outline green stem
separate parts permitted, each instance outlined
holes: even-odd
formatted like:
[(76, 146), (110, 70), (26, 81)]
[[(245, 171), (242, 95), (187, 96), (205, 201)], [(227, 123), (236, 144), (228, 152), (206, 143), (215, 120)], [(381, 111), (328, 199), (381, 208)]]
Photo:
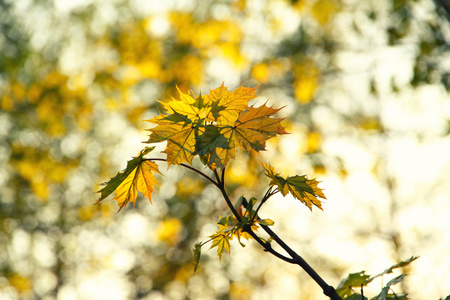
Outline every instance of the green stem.
[(257, 215), (260, 209), (265, 202), (273, 195), (279, 191), (272, 191), (272, 187), (273, 189), (272, 185), (266, 192), (260, 203), (255, 212), (253, 216), (251, 221), (253, 222), (257, 217)]

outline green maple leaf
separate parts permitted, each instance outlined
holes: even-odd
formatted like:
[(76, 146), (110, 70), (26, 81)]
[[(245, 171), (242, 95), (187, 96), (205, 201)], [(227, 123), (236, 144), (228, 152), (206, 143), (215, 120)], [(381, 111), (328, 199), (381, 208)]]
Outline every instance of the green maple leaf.
[(356, 287), (360, 289), (361, 285), (366, 286), (367, 284), (367, 280), (369, 279), (370, 275), (366, 275), (364, 271), (360, 271), (362, 272), (348, 274), (348, 276), (341, 281), (336, 289), (336, 291), (341, 297), (346, 298), (350, 296), (354, 293), (352, 289), (352, 287)]
[(326, 199), (325, 195), (324, 195), (322, 190), (317, 186), (319, 182), (314, 179), (309, 179), (304, 175), (299, 177), (298, 175), (285, 178), (281, 177), (274, 169), (272, 166), (261, 163), (265, 170), (265, 175), (272, 179), (271, 180), (270, 185), (277, 186), (278, 191), (279, 191), (285, 196), (289, 193), (297, 199), (303, 203), (312, 211), (312, 204), (322, 210), (322, 201), (318, 199), (318, 197)]
[(198, 267), (201, 255), (201, 252), (202, 242), (199, 242), (195, 244), (193, 251), (193, 257), (194, 273), (196, 272)]

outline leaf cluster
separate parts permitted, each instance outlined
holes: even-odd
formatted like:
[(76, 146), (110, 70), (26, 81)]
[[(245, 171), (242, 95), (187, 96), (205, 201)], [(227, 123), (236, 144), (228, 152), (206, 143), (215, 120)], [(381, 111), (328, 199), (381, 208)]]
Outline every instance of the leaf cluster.
[[(235, 236), (242, 247), (246, 247), (244, 243), (242, 243), (241, 238), (248, 240), (254, 237), (249, 233), (256, 231), (260, 226), (258, 225), (270, 226), (274, 225), (274, 221), (267, 219), (261, 219), (257, 217), (257, 212), (254, 208), (257, 199), (252, 197), (247, 204), (243, 213), (242, 210), (243, 202), (245, 198), (241, 195), (236, 203), (240, 219), (239, 221), (235, 216), (230, 215), (221, 217), (217, 224), (219, 228), (216, 233), (210, 236), (210, 239), (204, 243), (200, 243), (196, 244), (193, 251), (194, 253), (193, 262), (194, 266), (194, 270), (197, 270), (201, 252), (201, 246), (209, 242), (212, 242), (210, 249), (217, 247), (217, 253), (220, 260), (225, 250), (230, 252), (230, 242)], [(270, 240), (267, 241), (260, 237), (257, 238), (269, 244)]]
[[(393, 273), (393, 269), (401, 268), (405, 267), (418, 258), (419, 257), (413, 256), (413, 257), (392, 266), (380, 273), (376, 275), (372, 276), (365, 274), (365, 271), (350, 274), (345, 278), (341, 281), (336, 290), (336, 291), (342, 299), (361, 300), (361, 299), (365, 300), (369, 299), (363, 295), (363, 287), (368, 285), (370, 283), (375, 279), (384, 275)], [(392, 279), (383, 287), (381, 291), (377, 296), (370, 298), (370, 300), (400, 299), (408, 299), (406, 294), (397, 295), (391, 288), (391, 287), (403, 281), (405, 276), (406, 275), (402, 274), (397, 276)], [(361, 294), (354, 291), (354, 289), (361, 289)]]
[(284, 178), (279, 175), (270, 164), (262, 164), (265, 170), (265, 175), (271, 178), (270, 185), (277, 187), (277, 190), (281, 192), (284, 197), (289, 193), (297, 199), (303, 203), (312, 211), (312, 204), (321, 209), (322, 209), (321, 201), (317, 198), (319, 197), (325, 199), (326, 199), (325, 195), (324, 195), (322, 190), (317, 186), (319, 182), (314, 179), (308, 179), (306, 175), (298, 176), (300, 175), (291, 176)]
[(249, 101), (255, 98), (255, 88), (240, 87), (230, 93), (223, 84), (206, 95), (197, 95), (193, 92), (186, 94), (179, 90), (179, 99), (173, 98), (169, 101), (162, 104), (166, 112), (148, 121), (157, 126), (149, 130), (151, 134), (147, 143), (157, 143), (167, 141), (167, 148), (163, 151), (167, 156), (167, 163), (178, 165), (184, 162), (191, 164), (194, 157), (198, 155), (203, 163), (211, 169), (219, 168), (223, 169), (235, 156), (236, 148), (241, 148), (247, 151), (258, 151), (265, 150), (265, 144), (267, 140), (279, 134), (287, 134), (280, 122), (284, 119), (272, 117), (281, 109), (275, 109), (264, 104), (258, 107), (248, 106)]
[[(201, 254), (201, 247), (206, 243), (211, 242), (211, 248), (216, 248), (220, 260), (224, 252), (230, 252), (230, 241), (235, 237), (243, 247), (242, 239), (254, 239), (268, 252), (290, 263), (302, 264), (301, 259), (268, 227), (275, 223), (269, 219), (261, 219), (257, 213), (270, 197), (279, 192), (284, 196), (290, 193), (312, 210), (312, 205), (322, 209), (320, 198), (326, 199), (316, 180), (307, 179), (306, 175), (282, 177), (268, 164), (261, 163), (266, 175), (271, 179), (269, 187), (260, 201), (253, 197), (248, 201), (242, 196), (233, 204), (226, 190), (225, 179), (225, 171), (230, 161), (235, 158), (237, 149), (249, 152), (257, 152), (265, 150), (266, 142), (271, 138), (287, 133), (281, 123), (283, 119), (274, 116), (280, 109), (267, 106), (267, 102), (259, 106), (248, 105), (255, 97), (255, 89), (241, 86), (231, 92), (223, 85), (210, 91), (207, 95), (197, 95), (193, 92), (185, 93), (179, 90), (179, 97), (161, 103), (164, 112), (148, 121), (156, 126), (147, 130), (151, 133), (146, 143), (152, 144), (166, 142), (166, 147), (162, 152), (167, 158), (145, 158), (153, 151), (155, 147), (146, 147), (135, 157), (128, 161), (126, 168), (108, 181), (100, 191), (100, 198), (97, 203), (105, 199), (115, 191), (114, 199), (118, 202), (120, 212), (129, 202), (135, 204), (138, 190), (151, 201), (152, 194), (157, 181), (153, 173), (160, 173), (156, 161), (165, 161), (169, 166), (178, 165), (195, 172), (216, 186), (220, 191), (232, 214), (221, 217), (217, 224), (220, 228), (210, 236), (208, 241), (197, 243), (194, 247), (194, 270), (197, 269)], [(287, 257), (271, 248), (270, 244), (273, 239), (291, 256)], [(192, 163), (196, 156), (211, 175), (194, 167)], [(256, 235), (255, 230), (263, 228), (271, 237), (267, 240)]]

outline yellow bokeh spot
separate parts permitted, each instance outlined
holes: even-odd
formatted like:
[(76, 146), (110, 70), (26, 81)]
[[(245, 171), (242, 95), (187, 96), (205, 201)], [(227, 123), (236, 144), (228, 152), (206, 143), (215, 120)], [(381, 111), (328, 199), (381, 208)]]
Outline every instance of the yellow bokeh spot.
[(189, 177), (183, 177), (182, 179), (177, 182), (177, 196), (186, 197), (190, 197), (201, 194), (202, 190), (203, 190), (204, 184), (200, 180)]
[(6, 111), (10, 111), (13, 109), (14, 105), (13, 100), (10, 95), (5, 94), (5, 95), (2, 96), (0, 100), (0, 106), (1, 110)]
[(231, 164), (229, 168), (227, 168), (228, 172), (226, 172), (227, 180), (230, 184), (235, 184), (244, 187), (251, 188), (257, 185), (259, 180), (255, 172), (250, 170), (256, 169), (256, 167), (253, 160), (252, 160), (245, 163), (236, 161)]
[(98, 210), (98, 208), (92, 205), (88, 206), (83, 206), (78, 209), (78, 216), (80, 220), (84, 222), (88, 221), (93, 218)]
[(185, 265), (178, 269), (175, 275), (174, 280), (182, 282), (187, 283), (188, 281), (192, 276), (192, 269), (191, 265)]
[(269, 76), (269, 68), (267, 64), (265, 63), (259, 63), (255, 65), (254, 65), (251, 71), (251, 74), (253, 78), (259, 82), (263, 83), (266, 82)]
[(239, 45), (234, 43), (222, 43), (220, 46), (221, 51), (223, 56), (230, 59), (233, 62), (236, 67), (240, 68), (244, 68), (246, 65), (246, 59), (241, 54), (239, 47)]
[(142, 74), (140, 70), (136, 67), (132, 66), (128, 66), (123, 69), (122, 77), (121, 78), (123, 83), (128, 86), (134, 85), (139, 82), (142, 78)]
[(317, 0), (312, 7), (312, 13), (314, 17), (320, 25), (324, 25), (328, 23), (333, 16), (339, 11), (340, 7), (340, 6), (337, 0)]
[(149, 61), (144, 61), (137, 65), (137, 67), (141, 73), (143, 77), (148, 78), (158, 78), (161, 72), (161, 67), (158, 63), (154, 61), (148, 60)]
[(294, 93), (295, 97), (299, 103), (303, 104), (307, 104), (308, 103), (313, 99), (317, 86), (317, 78), (313, 77), (303, 77), (296, 80), (295, 79), (294, 86)]
[(305, 0), (296, 0), (298, 1), (294, 1), (296, 2), (292, 4), (293, 7), (299, 11), (302, 11), (305, 6)]
[(294, 94), (298, 102), (302, 104), (306, 104), (310, 102), (313, 98), (318, 87), (319, 83), (319, 79), (320, 71), (315, 63), (310, 60), (305, 59), (294, 68), (294, 75), (295, 77), (293, 85), (294, 90)]
[(320, 164), (319, 165), (315, 165), (313, 166), (314, 172), (314, 174), (318, 175), (322, 175), (322, 176), (326, 174), (326, 169), (324, 165)]
[(246, 300), (251, 298), (251, 295), (253, 291), (252, 285), (244, 283), (236, 282), (232, 282), (230, 285), (229, 294), (231, 298), (231, 299), (240, 300)]
[(25, 86), (21, 83), (20, 82), (16, 82), (12, 85), (11, 90), (11, 92), (13, 96), (16, 101), (20, 101), (24, 99), (26, 95), (26, 90)]
[(68, 77), (62, 74), (55, 71), (54, 71), (52, 72), (51, 72), (47, 75), (42, 84), (43, 86), (47, 88), (51, 88), (58, 87), (64, 85), (67, 81)]
[(378, 119), (376, 118), (367, 118), (362, 122), (361, 127), (365, 130), (374, 130), (378, 131), (381, 130), (381, 125)]
[(179, 242), (181, 236), (180, 232), (181, 234), (182, 225), (179, 219), (175, 218), (171, 218), (165, 220), (161, 222), (155, 231), (155, 234), (157, 239), (166, 243), (173, 246)]
[(42, 90), (40, 86), (35, 84), (28, 89), (28, 98), (31, 104), (32, 103), (36, 103), (40, 97), (42, 92)]
[(314, 153), (318, 151), (322, 143), (322, 136), (320, 133), (316, 132), (312, 131), (314, 132), (310, 132), (307, 137), (307, 153)]
[(47, 199), (49, 194), (48, 183), (42, 178), (38, 178), (40, 177), (36, 178), (33, 178), (31, 181), (31, 188), (34, 194), (40, 198), (41, 200), (45, 200)]
[(15, 273), (16, 274), (12, 274), (8, 279), (11, 286), (14, 287), (17, 292), (21, 293), (26, 292), (31, 290), (32, 286), (30, 279), (28, 278)]

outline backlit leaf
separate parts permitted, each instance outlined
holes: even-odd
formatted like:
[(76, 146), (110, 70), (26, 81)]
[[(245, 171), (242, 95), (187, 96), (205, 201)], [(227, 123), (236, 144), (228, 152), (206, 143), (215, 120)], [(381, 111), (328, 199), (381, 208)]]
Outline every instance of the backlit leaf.
[(221, 260), (222, 255), (225, 250), (229, 252), (230, 252), (230, 234), (225, 232), (220, 232), (220, 228), (218, 232), (210, 236), (212, 239), (212, 244), (210, 248), (211, 249), (215, 247), (217, 247), (217, 253), (219, 257), (219, 260)]
[(196, 272), (198, 267), (201, 255), (201, 252), (202, 242), (199, 242), (195, 244), (193, 251), (193, 259), (194, 269), (194, 273)]
[(189, 94), (184, 93), (176, 87), (179, 93), (179, 99), (172, 98), (172, 101), (166, 103), (162, 103), (164, 107), (168, 110), (170, 114), (176, 113), (185, 116), (194, 122), (198, 121), (200, 119), (204, 120), (210, 114), (211, 107), (208, 103), (209, 98), (201, 96), (194, 98)]
[(251, 151), (254, 150), (258, 152), (265, 149), (265, 144), (267, 140), (279, 134), (287, 134), (280, 122), (284, 119), (280, 118), (272, 118), (272, 116), (282, 108), (276, 109), (263, 105), (256, 108), (252, 106), (240, 113), (238, 118), (233, 127), (226, 127), (220, 132), (231, 141), (231, 143), (242, 148), (247, 151)]
[(179, 90), (179, 99), (173, 99), (162, 104), (167, 112), (147, 121), (157, 126), (149, 130), (151, 134), (147, 143), (157, 143), (167, 141), (167, 145), (163, 153), (167, 154), (167, 161), (169, 165), (174, 164), (178, 165), (184, 162), (191, 164), (193, 157), (198, 155), (203, 163), (211, 169), (223, 168), (235, 157), (236, 147), (240, 147), (247, 151), (258, 151), (265, 150), (265, 145), (267, 140), (279, 134), (287, 134), (280, 122), (284, 119), (273, 117), (281, 109), (275, 109), (264, 104), (258, 107), (248, 106), (249, 101), (255, 98), (255, 88), (240, 87), (231, 92), (223, 85), (210, 91), (209, 95), (198, 96), (193, 93), (185, 94)]
[(158, 116), (148, 121), (159, 125), (150, 130), (152, 133), (147, 143), (155, 143), (167, 141), (166, 149), (162, 152), (167, 154), (167, 161), (169, 165), (174, 164), (178, 165), (183, 162), (191, 163), (194, 156), (193, 154), (195, 150), (195, 137), (198, 130), (195, 124), (189, 123), (189, 119), (183, 117), (177, 113), (169, 116)]
[(419, 258), (418, 256), (412, 256), (412, 257), (406, 260), (396, 264), (390, 267), (379, 274), (373, 276), (367, 281), (370, 282), (376, 278), (384, 275), (387, 274), (393, 273), (393, 270), (397, 268), (402, 268), (408, 265), (415, 260)]
[(404, 296), (406, 295), (398, 295), (402, 298), (397, 298), (397, 295), (392, 295), (388, 294), (389, 290), (390, 290), (392, 285), (396, 285), (398, 283), (403, 282), (405, 276), (406, 275), (402, 274), (398, 276), (389, 281), (379, 294), (375, 299), (378, 300), (397, 299), (408, 299)]
[(285, 196), (289, 193), (297, 199), (304, 203), (312, 211), (312, 204), (321, 209), (322, 209), (321, 202), (318, 197), (326, 199), (325, 195), (324, 195), (322, 190), (317, 186), (319, 182), (314, 179), (310, 180), (304, 175), (299, 177), (298, 175), (285, 178), (281, 177), (274, 169), (272, 166), (261, 163), (265, 170), (265, 175), (272, 179), (271, 180), (270, 184), (277, 186), (278, 191), (279, 191)]
[(115, 191), (117, 192), (114, 198), (118, 203), (119, 207), (119, 211), (130, 202), (135, 203), (137, 196), (137, 192), (139, 191), (151, 201), (151, 196), (153, 191), (153, 187), (157, 182), (152, 172), (159, 172), (158, 167), (154, 162), (148, 160), (144, 160), (143, 156), (144, 156), (150, 152), (155, 148), (145, 148), (138, 156), (129, 161), (128, 161), (126, 169), (122, 172), (120, 172), (108, 182), (107, 182), (105, 187), (100, 190), (101, 196), (97, 203), (103, 200)]
[(224, 135), (220, 133), (220, 129), (216, 126), (209, 126), (207, 125), (204, 132), (200, 135), (196, 137), (196, 149), (195, 154), (200, 155), (202, 160), (206, 165), (219, 167), (221, 168), (227, 165), (229, 161), (235, 157), (235, 145), (228, 139)]
[(233, 125), (236, 120), (241, 112), (248, 108), (248, 102), (255, 98), (255, 94), (256, 88), (250, 88), (242, 86), (236, 89), (232, 92), (229, 92), (223, 83), (221, 86), (213, 90), (210, 90), (210, 94), (206, 96), (210, 101), (212, 105), (212, 109), (211, 111), (214, 118), (219, 124), (224, 125)]
[(336, 291), (341, 297), (345, 298), (353, 294), (352, 287), (355, 287), (360, 288), (362, 284), (363, 286), (367, 285), (367, 280), (369, 279), (370, 275), (366, 275), (364, 271), (360, 271), (362, 272), (348, 274), (348, 276), (341, 281), (336, 289)]

